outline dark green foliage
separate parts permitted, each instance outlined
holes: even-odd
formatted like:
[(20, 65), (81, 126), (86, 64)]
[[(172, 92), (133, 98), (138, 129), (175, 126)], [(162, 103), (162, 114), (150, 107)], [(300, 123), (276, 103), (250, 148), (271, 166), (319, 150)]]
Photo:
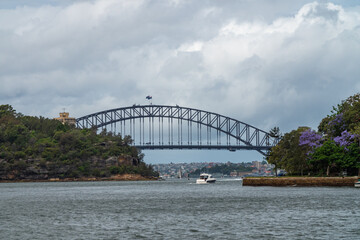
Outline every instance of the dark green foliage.
[(7, 116), (15, 116), (16, 112), (12, 107), (13, 106), (7, 105), (0, 105), (0, 118)]
[(333, 173), (340, 174), (344, 171), (351, 175), (356, 175), (356, 168), (360, 168), (360, 149), (358, 145), (354, 143), (347, 147), (337, 145), (333, 140), (328, 140), (320, 147), (316, 148), (309, 158), (309, 162), (312, 166), (314, 172), (323, 173), (328, 175)]
[[(5, 166), (7, 170), (5, 174), (16, 175), (19, 177), (27, 173), (29, 166), (31, 171), (47, 172), (48, 177), (77, 177), (88, 176), (103, 177), (111, 174), (136, 173), (146, 176), (157, 176), (151, 166), (146, 165), (143, 161), (143, 155), (135, 148), (128, 145), (133, 141), (129, 135), (124, 137), (103, 131), (98, 135), (96, 129), (78, 129), (73, 126), (67, 125), (55, 120), (38, 117), (25, 116), (16, 113), (14, 109), (9, 105), (0, 105), (0, 162), (2, 162), (0, 173), (4, 174)], [(139, 160), (138, 166), (108, 166), (105, 161), (112, 156), (116, 158), (120, 156), (128, 156)]]
[(309, 167), (307, 161), (307, 153), (310, 149), (304, 146), (299, 146), (299, 138), (302, 132), (310, 128), (306, 127), (300, 127), (296, 130), (294, 130), (289, 133), (286, 133), (278, 144), (278, 145), (272, 148), (267, 157), (268, 163), (275, 165), (275, 168), (279, 168), (286, 169), (286, 171), (293, 175), (302, 175), (308, 173)]
[(321, 147), (316, 148), (312, 154), (310, 155), (309, 162), (312, 166), (314, 172), (322, 173), (323, 174), (327, 173), (328, 169), (328, 168), (332, 167), (332, 168), (336, 167), (335, 163), (338, 162), (342, 162), (344, 154), (343, 155), (344, 150), (343, 147), (336, 145), (334, 141), (330, 140), (324, 143)]

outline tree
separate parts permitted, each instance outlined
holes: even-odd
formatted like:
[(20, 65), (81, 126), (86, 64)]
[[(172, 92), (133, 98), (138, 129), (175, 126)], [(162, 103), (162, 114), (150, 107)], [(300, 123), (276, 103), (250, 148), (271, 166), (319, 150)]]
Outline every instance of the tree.
[(317, 133), (309, 128), (301, 133), (299, 140), (299, 146), (304, 146), (308, 148), (308, 153), (312, 152), (314, 149), (322, 145), (322, 140), (323, 142), (322, 135)]
[[(359, 168), (358, 173), (360, 176), (360, 166), (353, 162), (357, 160), (354, 156), (354, 152), (357, 152), (359, 148), (360, 136), (360, 92), (343, 101), (335, 107), (333, 107), (332, 114), (324, 118), (319, 125), (318, 130), (324, 134), (326, 141), (333, 141), (331, 149), (330, 142), (325, 146), (318, 150), (314, 157), (318, 158), (314, 160), (319, 160), (319, 158), (324, 152), (326, 148), (328, 157), (338, 156), (338, 159), (333, 159), (332, 166), (335, 166), (339, 169), (347, 168), (347, 171), (353, 172), (354, 167)], [(344, 152), (340, 156), (339, 154), (341, 146), (344, 148)]]
[(312, 166), (312, 169), (316, 171), (320, 174), (324, 174), (326, 172), (327, 177), (332, 173), (341, 173), (345, 171), (351, 174), (356, 174), (356, 169), (360, 167), (360, 149), (357, 143), (352, 142), (353, 135), (349, 134), (345, 130), (342, 135), (337, 137), (333, 140), (329, 140), (325, 141), (322, 145), (314, 149), (314, 150), (310, 155), (309, 162)]
[(269, 135), (272, 137), (277, 138), (282, 138), (282, 133), (280, 132), (280, 128), (275, 126), (276, 127), (274, 127), (269, 131)]
[(7, 115), (14, 116), (15, 116), (16, 112), (11, 105), (5, 104), (7, 105), (0, 105), (0, 118)]
[(347, 147), (348, 151), (344, 158), (344, 160), (341, 166), (344, 169), (346, 169), (347, 173), (351, 175), (356, 175), (356, 169), (358, 173), (358, 176), (360, 176), (360, 149), (357, 143), (353, 143), (349, 146)]
[(271, 148), (271, 149), (266, 157), (267, 162), (274, 165), (275, 166), (274, 170), (277, 177), (277, 170), (280, 168), (283, 161), (286, 156), (285, 150), (281, 147), (280, 142), (279, 144)]
[(360, 124), (360, 93), (358, 93), (352, 96), (343, 101), (335, 107), (333, 107), (332, 114), (324, 118), (319, 125), (318, 130), (329, 138), (333, 138), (341, 135), (342, 132), (346, 130), (353, 133), (359, 128)]
[(322, 175), (326, 172), (326, 175), (329, 176), (332, 166), (334, 169), (335, 165), (335, 161), (342, 161), (343, 155), (343, 149), (337, 145), (336, 144), (333, 140), (328, 140), (321, 146), (315, 149), (313, 153), (310, 155), (309, 162), (312, 166), (312, 168)]
[(308, 171), (307, 156), (309, 149), (308, 147), (299, 145), (299, 139), (303, 131), (310, 129), (306, 127), (300, 127), (297, 129), (285, 134), (277, 145), (271, 149), (267, 158), (268, 163), (275, 165), (275, 171), (278, 168), (283, 168), (291, 174), (299, 174), (303, 175), (305, 171)]

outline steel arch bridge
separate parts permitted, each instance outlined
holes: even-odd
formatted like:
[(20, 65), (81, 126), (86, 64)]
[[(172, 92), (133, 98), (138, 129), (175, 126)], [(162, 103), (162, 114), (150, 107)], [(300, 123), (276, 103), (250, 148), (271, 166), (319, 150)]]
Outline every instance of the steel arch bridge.
[(242, 149), (255, 150), (265, 155), (268, 150), (278, 142), (278, 139), (270, 136), (267, 132), (232, 118), (215, 113), (191, 108), (177, 106), (153, 105), (134, 105), (129, 107), (125, 107), (107, 110), (87, 115), (76, 119), (76, 126), (79, 128), (90, 128), (94, 127), (115, 133), (119, 133), (123, 136), (130, 135), (133, 140), (132, 145), (140, 149), (221, 149), (233, 151)]

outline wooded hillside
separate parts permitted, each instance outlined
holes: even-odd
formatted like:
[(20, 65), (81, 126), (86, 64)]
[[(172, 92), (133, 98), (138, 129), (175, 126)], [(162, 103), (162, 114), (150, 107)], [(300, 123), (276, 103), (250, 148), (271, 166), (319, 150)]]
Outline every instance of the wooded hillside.
[(135, 148), (130, 146), (132, 140), (130, 136), (124, 137), (103, 131), (98, 135), (96, 129), (78, 129), (73, 126), (67, 125), (55, 120), (39, 117), (25, 116), (15, 111), (10, 105), (0, 105), (0, 179), (4, 180), (13, 179), (37, 179), (60, 178), (99, 177), (108, 177), (111, 175), (129, 173), (140, 174), (147, 177), (157, 176), (157, 173), (153, 171), (152, 167), (144, 163), (143, 159), (144, 155), (140, 151)]

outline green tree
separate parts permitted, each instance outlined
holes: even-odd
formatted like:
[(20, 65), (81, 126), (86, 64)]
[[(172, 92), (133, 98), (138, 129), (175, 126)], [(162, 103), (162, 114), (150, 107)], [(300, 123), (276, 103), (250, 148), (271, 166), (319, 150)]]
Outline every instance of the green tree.
[(278, 144), (270, 150), (269, 154), (266, 159), (267, 159), (268, 163), (275, 165), (275, 171), (279, 168), (285, 169), (288, 173), (293, 174), (298, 174), (302, 175), (309, 170), (307, 160), (308, 156), (307, 155), (310, 149), (305, 146), (299, 146), (299, 140), (301, 133), (310, 128), (304, 127), (300, 127), (297, 129), (285, 134)]
[(282, 133), (280, 132), (280, 128), (275, 126), (276, 127), (274, 127), (269, 131), (269, 135), (272, 137), (276, 138), (280, 138), (281, 140), (282, 136)]
[(280, 143), (279, 144), (271, 148), (271, 149), (266, 157), (267, 162), (274, 165), (274, 170), (277, 177), (277, 170), (282, 168), (282, 163), (286, 160), (284, 160), (286, 156), (286, 152), (285, 150)]
[(1, 118), (7, 115), (14, 116), (15, 116), (16, 112), (13, 108), (12, 106), (7, 104), (8, 105), (0, 105), (0, 118)]
[(323, 175), (326, 173), (327, 176), (329, 176), (331, 171), (331, 168), (335, 168), (336, 164), (335, 165), (336, 160), (337, 162), (342, 161), (344, 155), (343, 153), (343, 149), (337, 145), (336, 144), (333, 140), (328, 140), (321, 146), (315, 149), (313, 153), (310, 156), (309, 162), (312, 166), (312, 169), (319, 173), (319, 174)]

